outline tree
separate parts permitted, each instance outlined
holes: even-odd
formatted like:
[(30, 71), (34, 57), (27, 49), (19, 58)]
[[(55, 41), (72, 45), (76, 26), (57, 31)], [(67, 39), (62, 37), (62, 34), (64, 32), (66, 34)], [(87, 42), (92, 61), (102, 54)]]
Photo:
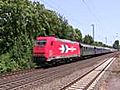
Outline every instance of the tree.
[[(63, 16), (59, 15), (54, 11), (46, 9), (43, 4), (41, 4), (38, 2), (32, 2), (29, 0), (0, 0), (0, 42), (0, 72), (4, 72), (9, 71), (21, 69), (28, 68), (32, 67), (34, 65), (31, 59), (32, 55), (33, 40), (38, 36), (42, 36), (55, 35), (59, 38), (65, 39), (76, 40), (76, 38), (80, 39), (81, 37), (82, 36), (79, 37), (75, 34), (74, 29), (70, 24), (69, 26), (67, 19), (66, 20)], [(80, 31), (77, 33), (80, 34)], [(76, 37), (72, 36), (75, 35)]]
[(119, 49), (119, 40), (115, 40), (114, 45), (113, 43), (113, 48), (118, 49)]
[(79, 29), (76, 28), (74, 31), (75, 31), (74, 34), (75, 32), (76, 41), (82, 42), (82, 34)]
[(86, 36), (83, 38), (83, 43), (88, 44), (93, 44), (94, 41), (93, 40), (92, 36), (88, 35), (84, 35)]

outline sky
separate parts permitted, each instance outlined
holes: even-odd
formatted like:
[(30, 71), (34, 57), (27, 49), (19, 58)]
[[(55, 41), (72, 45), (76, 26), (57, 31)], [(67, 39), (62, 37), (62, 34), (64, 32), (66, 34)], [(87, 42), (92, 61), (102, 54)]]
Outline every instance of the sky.
[(96, 41), (100, 41), (104, 43), (104, 44), (111, 45), (113, 44), (115, 40), (119, 40), (120, 38), (120, 4), (120, 0), (35, 0), (33, 1), (38, 1), (42, 4), (44, 4), (47, 9), (53, 10), (62, 15), (67, 19), (69, 24), (73, 26), (74, 28), (78, 28), (81, 32), (83, 36), (84, 38), (84, 36), (89, 34), (89, 35), (93, 36), (93, 32), (91, 24), (94, 24), (94, 30), (95, 34), (94, 39)]

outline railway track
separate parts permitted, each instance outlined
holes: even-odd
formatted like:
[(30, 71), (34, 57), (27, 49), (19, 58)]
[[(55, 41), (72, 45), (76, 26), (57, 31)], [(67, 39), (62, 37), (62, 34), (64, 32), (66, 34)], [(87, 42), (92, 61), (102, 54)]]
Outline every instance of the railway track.
[(113, 62), (116, 58), (116, 56), (117, 58), (119, 53), (116, 53), (113, 57), (105, 60), (94, 68), (80, 77), (75, 80), (61, 89), (62, 90), (94, 90), (95, 85), (105, 72)]
[[(74, 63), (75, 64), (74, 62), (72, 66), (71, 64), (73, 63), (71, 63), (67, 65), (63, 65), (56, 67), (45, 69), (40, 69), (34, 70), (28, 71), (30, 70), (23, 72), (25, 71), (12, 74), (7, 74), (7, 76), (4, 75), (0, 77), (0, 90), (11, 90), (18, 89), (28, 86), (34, 85), (36, 83), (40, 83), (41, 85), (45, 83), (47, 83), (58, 78), (64, 77), (64, 76), (69, 74), (75, 70), (80, 69), (80, 64), (76, 64), (75, 67), (77, 68), (73, 68)], [(111, 55), (109, 55), (107, 56), (107, 54), (104, 58), (110, 56), (109, 57), (113, 56)], [(89, 67), (92, 63), (95, 63), (95, 61), (90, 64), (89, 62), (88, 65)], [(87, 65), (83, 65), (82, 68), (86, 67)], [(102, 58), (99, 58), (100, 61), (103, 57)], [(71, 71), (70, 69), (71, 67)]]

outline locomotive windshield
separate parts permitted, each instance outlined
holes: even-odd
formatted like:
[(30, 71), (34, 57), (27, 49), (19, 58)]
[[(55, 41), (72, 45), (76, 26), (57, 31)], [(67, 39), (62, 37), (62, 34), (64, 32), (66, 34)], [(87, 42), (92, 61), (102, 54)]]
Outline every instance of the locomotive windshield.
[(45, 40), (39, 40), (35, 43), (38, 45), (43, 46), (45, 45), (47, 41)]

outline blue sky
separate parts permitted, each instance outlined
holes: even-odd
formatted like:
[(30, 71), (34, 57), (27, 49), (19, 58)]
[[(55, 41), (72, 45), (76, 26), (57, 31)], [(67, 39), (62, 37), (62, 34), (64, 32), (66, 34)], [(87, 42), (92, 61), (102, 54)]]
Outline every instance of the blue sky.
[(53, 10), (59, 13), (65, 17), (68, 21), (70, 25), (71, 25), (75, 28), (81, 29), (80, 30), (83, 36), (89, 34), (92, 36), (92, 28), (91, 24), (94, 24), (95, 26), (95, 41), (102, 41), (100, 42), (106, 43), (106, 41), (105, 37), (107, 37), (107, 43), (108, 45), (112, 45), (116, 39), (120, 39), (120, 5), (120, 0), (33, 0), (36, 1), (40, 1), (40, 3), (44, 4), (46, 8)]

